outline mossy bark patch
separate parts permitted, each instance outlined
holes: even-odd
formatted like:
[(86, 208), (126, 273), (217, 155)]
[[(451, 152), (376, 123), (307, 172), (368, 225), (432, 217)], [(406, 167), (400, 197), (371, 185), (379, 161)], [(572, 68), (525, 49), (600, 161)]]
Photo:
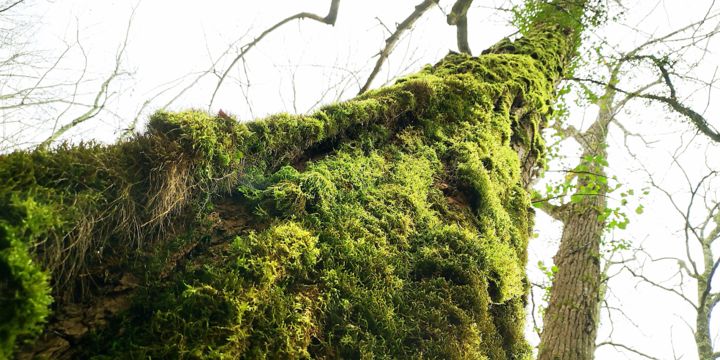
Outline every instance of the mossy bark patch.
[[(532, 74), (532, 57), (500, 55), (485, 59), (450, 54), (445, 62), (346, 104), (333, 105), (309, 117), (278, 115), (265, 122), (247, 124), (248, 147), (244, 149), (234, 197), (249, 216), (247, 230), (240, 231), (222, 255), (184, 263), (170, 281), (158, 282), (140, 293), (120, 324), (100, 333), (88, 348), (110, 356), (129, 353), (136, 357), (254, 357), (264, 353), (282, 357), (402, 358), (413, 357), (476, 358), (523, 358), (531, 354), (522, 337), (526, 283), (524, 272), (525, 252), (531, 220), (518, 157), (513, 144), (514, 98), (522, 96), (539, 118), (549, 109), (539, 97), (552, 95), (549, 81), (540, 75), (532, 81), (510, 77)], [(310, 135), (302, 141), (293, 138), (295, 129), (303, 129)], [(542, 152), (540, 142), (529, 142), (536, 153)], [(260, 147), (264, 141), (277, 144)], [(502, 69), (499, 64), (519, 69)]]

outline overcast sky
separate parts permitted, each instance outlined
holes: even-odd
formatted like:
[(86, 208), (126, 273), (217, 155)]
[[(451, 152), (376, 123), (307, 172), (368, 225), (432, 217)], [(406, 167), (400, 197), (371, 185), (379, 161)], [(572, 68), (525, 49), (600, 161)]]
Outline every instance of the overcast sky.
[[(53, 59), (68, 45), (71, 49), (54, 76), (75, 78), (87, 57), (87, 75), (81, 91), (89, 97), (114, 66), (117, 53), (134, 9), (126, 50), (120, 65), (129, 74), (111, 85), (112, 100), (105, 114), (72, 132), (68, 138), (112, 141), (142, 109), (141, 119), (166, 104), (201, 73), (213, 69), (222, 73), (239, 47), (251, 41), (264, 29), (283, 18), (300, 11), (326, 14), (329, 1), (291, 0), (253, 1), (224, 0), (192, 1), (187, 0), (101, 1), (94, 0), (28, 1), (19, 16), (33, 23), (26, 32), (31, 40), (30, 48), (43, 50), (47, 59)], [(307, 112), (318, 105), (354, 96), (372, 67), (377, 53), (391, 29), (411, 12), (418, 0), (343, 0), (335, 27), (311, 21), (292, 22), (271, 35), (250, 52), (244, 67), (239, 65), (222, 88), (211, 111), (223, 110), (245, 121), (278, 112)], [(692, 337), (683, 320), (694, 323), (687, 306), (624, 277), (612, 282), (611, 302), (633, 316), (639, 328), (617, 318), (613, 338), (635, 346), (659, 358), (672, 359), (672, 348), (685, 359), (695, 359)], [(626, 23), (643, 30), (639, 33), (629, 27), (617, 25), (588, 33), (589, 41), (600, 43), (602, 39), (624, 50), (653, 34), (659, 34), (683, 25), (705, 13), (711, 1), (700, 0), (626, 1), (629, 8)], [(628, 127), (659, 141), (649, 151), (635, 139), (630, 141), (648, 167), (657, 174), (665, 186), (682, 189), (681, 174), (668, 165), (669, 155), (679, 144), (688, 142), (692, 134), (680, 136), (688, 129), (687, 125), (667, 120), (660, 108), (638, 103), (629, 107), (626, 122)], [(374, 84), (379, 86), (398, 75), (415, 71), (428, 63), (434, 63), (455, 46), (455, 31), (446, 25), (443, 10), (435, 8), (417, 23), (415, 30), (400, 43)], [(682, 254), (682, 244), (677, 232), (681, 224), (660, 195), (654, 192), (644, 199), (645, 215), (633, 218), (629, 231), (613, 234), (617, 238), (627, 238), (660, 254)], [(491, 9), (498, 6), (510, 7), (510, 1), (478, 1), (470, 12), (470, 46), (476, 54), (502, 37), (513, 33), (507, 23), (509, 13)], [(537, 260), (549, 263), (560, 235), (560, 227), (540, 213), (537, 224), (539, 238), (532, 241), (528, 271), (538, 281)], [(207, 108), (217, 77), (209, 75), (202, 78), (171, 105), (170, 109)], [(622, 150), (611, 150), (612, 171), (630, 188), (640, 189), (647, 185), (638, 165)], [(574, 108), (572, 121), (579, 126), (586, 126), (593, 120), (596, 108)], [(720, 62), (713, 52), (696, 71), (709, 77)], [(686, 155), (688, 159), (703, 159), (708, 148), (701, 140)], [(624, 139), (617, 130), (610, 137), (611, 149), (623, 149)], [(619, 355), (609, 347), (597, 351), (597, 359), (617, 359)], [(687, 161), (688, 170), (697, 178), (703, 161)], [(720, 101), (710, 101), (708, 118), (718, 118), (716, 106)], [(708, 95), (697, 94), (693, 101), (704, 108)], [(28, 137), (44, 138), (48, 135), (39, 128)], [(717, 156), (709, 162), (720, 169)], [(662, 278), (663, 268), (652, 270)], [(713, 321), (720, 330), (720, 320), (717, 315)], [(640, 358), (627, 353), (629, 359)], [(713, 42), (711, 49), (720, 50)], [(229, 48), (231, 55), (222, 56)], [(573, 154), (571, 146), (565, 153)]]

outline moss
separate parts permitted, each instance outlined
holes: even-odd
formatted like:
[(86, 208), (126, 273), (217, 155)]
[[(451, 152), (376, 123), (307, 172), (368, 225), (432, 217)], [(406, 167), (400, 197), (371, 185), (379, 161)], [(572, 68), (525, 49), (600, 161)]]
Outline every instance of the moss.
[(223, 123), (194, 111), (175, 114), (158, 113), (153, 118), (148, 132), (133, 141), (110, 146), (83, 144), (76, 146), (61, 145), (51, 151), (18, 152), (0, 156), (0, 177), (4, 180), (0, 192), (0, 224), (3, 233), (0, 266), (9, 276), (3, 278), (3, 317), (7, 319), (0, 333), (3, 351), (10, 351), (16, 338), (36, 333), (41, 329), (40, 322), (49, 313), (50, 287), (58, 305), (90, 295), (94, 288), (89, 284), (108, 282), (108, 264), (128, 266), (140, 254), (152, 251), (167, 230), (168, 219), (177, 215), (190, 204), (201, 204), (211, 194), (227, 187), (229, 175), (235, 173), (243, 154), (238, 152), (237, 140), (241, 137), (243, 128), (233, 123)]
[(43, 232), (43, 227), (53, 227), (58, 225), (53, 209), (41, 206), (30, 198), (20, 199), (15, 196), (8, 198), (6, 194), (0, 194), (0, 211), (3, 215), (0, 226), (0, 357), (9, 358), (14, 349), (16, 339), (29, 340), (42, 330), (45, 319), (49, 314), (49, 306), (52, 301), (47, 274), (41, 268), (31, 257), (30, 246)]
[[(40, 153), (13, 156), (33, 158), (34, 177), (26, 182), (57, 195), (50, 202), (82, 198), (94, 199), (76, 213), (99, 217), (110, 203), (109, 222), (92, 222), (84, 236), (101, 238), (85, 245), (85, 254), (102, 247), (128, 261), (133, 258), (131, 249), (116, 242), (127, 237), (148, 256), (166, 251), (151, 238), (113, 227), (117, 224), (162, 224), (186, 208), (197, 209), (235, 182), (255, 217), (254, 223), (270, 226), (260, 233), (243, 235), (245, 251), (239, 242), (227, 258), (247, 258), (246, 250), (255, 255), (250, 260), (208, 265), (204, 269), (188, 268), (176, 277), (177, 285), (160, 285), (139, 298), (129, 316), (133, 328), (147, 329), (130, 334), (114, 348), (140, 356), (220, 357), (271, 351), (319, 356), (365, 357), (372, 353), (401, 358), (426, 353), (459, 358), (475, 347), (477, 357), (510, 356), (488, 312), (488, 306), (523, 296), (524, 245), (527, 237), (527, 200), (519, 189), (519, 162), (511, 146), (513, 119), (505, 97), (522, 96), (534, 106), (543, 102), (523, 93), (546, 83), (515, 78), (527, 64), (507, 56), (486, 60), (451, 54), (444, 63), (352, 101), (329, 106), (310, 116), (277, 115), (245, 126), (195, 111), (154, 114), (147, 133), (134, 141), (114, 147), (67, 148), (65, 162), (85, 157), (84, 165), (67, 168), (67, 177), (54, 176)], [(317, 262), (297, 256), (298, 249), (288, 228), (299, 234), (300, 227), (316, 238)], [(334, 153), (300, 171), (283, 164), (323, 147)], [(452, 196), (438, 189), (440, 181), (457, 185), (473, 201), (466, 210), (452, 206)], [(70, 211), (60, 216), (67, 225), (79, 222)], [(156, 263), (147, 270), (155, 273), (164, 266)], [(191, 313), (198, 305), (207, 311)], [(297, 308), (306, 316), (300, 322)], [(448, 320), (439, 315), (453, 314)]]
[[(517, 359), (531, 356), (522, 334), (527, 283), (523, 272), (532, 217), (525, 188), (529, 171), (541, 163), (544, 147), (539, 133), (551, 109), (554, 85), (563, 73), (575, 45), (561, 25), (539, 27), (517, 42), (504, 41), (479, 58), (452, 53), (436, 65), (348, 102), (329, 105), (310, 115), (281, 114), (246, 124), (192, 110), (178, 113), (160, 112), (152, 116), (147, 132), (127, 142), (110, 146), (84, 145), (0, 156), (0, 177), (9, 180), (0, 192), (3, 207), (0, 269), (10, 269), (16, 290), (8, 330), (0, 335), (4, 349), (11, 349), (15, 338), (35, 333), (48, 312), (47, 280), (50, 275), (57, 302), (71, 302), (78, 292), (71, 286), (82, 278), (112, 284), (110, 265), (120, 269), (132, 268), (146, 281), (135, 296), (131, 308), (85, 340), (83, 357), (168, 358), (440, 358)], [(202, 232), (214, 200), (238, 198), (248, 225), (230, 242), (197, 246), (213, 236)], [(178, 236), (190, 227), (197, 232)]]
[[(272, 353), (274, 357), (289, 358), (307, 357), (311, 336), (318, 331), (315, 315), (324, 302), (316, 288), (311, 286), (300, 286), (310, 275), (307, 270), (314, 268), (318, 259), (317, 238), (298, 223), (286, 222), (272, 227), (259, 234), (251, 233), (237, 238), (228, 250), (222, 263), (192, 263), (185, 268), (185, 272), (169, 282), (164, 282), (141, 292), (136, 298), (130, 312), (135, 315), (120, 325), (125, 333), (123, 337), (98, 338), (88, 347), (86, 356), (99, 357), (104, 353), (110, 358), (209, 358), (216, 359), (259, 358)], [(111, 343), (111, 347), (95, 346), (105, 342)]]
[[(238, 237), (230, 251), (215, 263), (187, 266), (176, 278), (182, 285), (156, 287), (149, 296), (136, 299), (137, 307), (127, 314), (128, 328), (144, 330), (122, 337), (122, 345), (105, 353), (111, 357), (123, 354), (133, 357), (255, 357), (261, 354), (284, 357), (399, 358), (426, 357), (495, 359), (519, 358), (529, 353), (521, 337), (505, 342), (504, 333), (522, 333), (522, 321), (496, 323), (491, 309), (524, 297), (523, 255), (514, 246), (513, 237), (527, 238), (527, 219), (511, 219), (503, 205), (519, 204), (524, 210), (513, 209), (513, 215), (527, 217), (527, 197), (511, 189), (520, 181), (516, 170), (506, 170), (505, 166), (518, 167), (517, 157), (501, 149), (509, 145), (508, 134), (470, 116), (464, 120), (467, 133), (453, 132), (454, 136), (436, 144), (425, 140), (438, 128), (409, 127), (396, 134), (389, 143), (370, 151), (361, 146), (362, 138), (346, 142), (331, 155), (307, 164), (303, 171), (287, 166), (266, 174), (247, 177), (239, 192), (256, 216), (252, 222), (269, 224), (266, 230), (248, 233)], [(486, 190), (472, 207), (456, 207), (450, 215), (445, 213), (452, 201), (439, 188), (440, 182), (473, 182), (493, 186), (492, 199)], [(469, 147), (475, 137), (482, 137), (484, 150), (475, 147), (475, 154), (495, 158), (498, 165), (481, 173), (465, 173), (458, 164), (471, 161), (463, 158), (457, 148)], [(199, 294), (208, 298), (202, 309), (225, 309), (223, 316), (187, 312), (198, 304), (185, 305)], [(522, 319), (523, 308), (511, 307), (504, 316)]]
[(192, 157), (194, 165), (205, 165), (200, 174), (212, 178), (214, 169), (219, 169), (220, 175), (229, 168), (235, 168), (244, 156), (239, 145), (240, 141), (248, 136), (248, 131), (230, 118), (213, 117), (204, 112), (192, 110), (180, 113), (158, 112), (151, 116), (148, 126), (148, 134), (162, 137), (182, 148), (182, 154)]

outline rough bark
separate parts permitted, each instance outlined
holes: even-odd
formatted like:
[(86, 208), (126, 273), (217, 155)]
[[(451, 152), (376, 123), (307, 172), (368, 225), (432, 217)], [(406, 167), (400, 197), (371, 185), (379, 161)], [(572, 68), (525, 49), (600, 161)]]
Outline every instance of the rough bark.
[[(554, 209), (553, 216), (564, 224), (559, 250), (553, 258), (558, 270), (553, 279), (549, 304), (544, 314), (538, 360), (591, 360), (594, 356), (596, 336), (599, 323), (599, 310), (603, 292), (602, 275), (600, 265), (600, 246), (605, 226), (605, 218), (602, 213), (606, 210), (607, 183), (597, 179), (606, 179), (605, 166), (608, 127), (615, 111), (613, 87), (617, 80), (617, 69), (612, 75), (610, 83), (604, 94), (597, 102), (600, 109), (596, 120), (586, 132), (574, 134), (577, 140), (583, 148), (581, 159), (582, 171), (577, 173), (577, 191), (570, 196), (580, 200), (568, 203)], [(589, 161), (588, 159), (603, 159), (603, 161)]]
[[(714, 360), (718, 356), (714, 356), (712, 338), (710, 330), (710, 320), (713, 307), (708, 301), (704, 303), (701, 303), (697, 309), (695, 333), (694, 336), (698, 353), (700, 359), (707, 360)], [(698, 299), (702, 299), (702, 294), (707, 285), (707, 281), (700, 279), (698, 282)]]
[(598, 324), (598, 309), (600, 302), (600, 270), (599, 245), (604, 226), (603, 222), (589, 219), (597, 219), (601, 213), (597, 208), (604, 206), (604, 200), (599, 197), (593, 197), (568, 207), (564, 216), (565, 223), (558, 253), (553, 257), (558, 270), (554, 278), (550, 301), (545, 313), (538, 360), (592, 359), (595, 348), (595, 342)]

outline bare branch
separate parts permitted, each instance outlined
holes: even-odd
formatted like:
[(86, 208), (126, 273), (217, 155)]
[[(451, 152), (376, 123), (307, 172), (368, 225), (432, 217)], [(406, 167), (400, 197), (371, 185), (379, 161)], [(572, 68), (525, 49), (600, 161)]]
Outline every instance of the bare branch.
[(720, 293), (716, 293), (712, 295), (709, 302), (710, 307), (712, 308), (719, 304), (720, 302)]
[(262, 32), (256, 39), (242, 47), (240, 52), (233, 60), (220, 77), (211, 97), (208, 108), (211, 108), (219, 90), (229, 73), (238, 62), (254, 47), (266, 36), (285, 24), (294, 20), (308, 19), (317, 21), (325, 24), (334, 26), (339, 8), (340, 0), (332, 0), (328, 14), (324, 17), (313, 13), (303, 12), (290, 16), (284, 19)]
[(625, 269), (629, 272), (635, 277), (640, 279), (649, 284), (657, 288), (674, 294), (692, 306), (693, 309), (697, 310), (698, 306), (694, 304), (692, 300), (689, 299), (686, 295), (681, 292), (677, 290), (660, 284), (650, 279), (641, 273), (637, 273), (630, 268), (625, 265)]
[(554, 219), (560, 221), (564, 221), (564, 210), (563, 206), (552, 205), (549, 201), (538, 201), (533, 203), (533, 205), (541, 210), (550, 216)]
[(602, 346), (610, 346), (618, 348), (621, 348), (631, 352), (648, 359), (655, 360), (661, 360), (658, 358), (654, 357), (635, 349), (631, 347), (620, 343), (616, 343), (611, 341), (605, 341), (600, 343), (596, 344), (596, 348), (598, 348)]
[(667, 105), (675, 111), (689, 119), (697, 128), (701, 132), (714, 141), (720, 143), (720, 132), (712, 127), (703, 116), (681, 103), (677, 99), (651, 94), (640, 94), (635, 96), (659, 101)]
[[(597, 85), (609, 86), (619, 92), (626, 94), (630, 98), (643, 98), (658, 101), (665, 104), (678, 113), (686, 117), (695, 125), (698, 130), (714, 141), (720, 143), (720, 132), (716, 129), (700, 114), (683, 104), (676, 98), (652, 94), (647, 94), (640, 92), (635, 92), (627, 91), (616, 86), (606, 84), (605, 82), (587, 78), (581, 78), (573, 77), (572, 80), (587, 82), (593, 83)], [(674, 94), (674, 88), (668, 77), (665, 84), (671, 88), (671, 94)]]
[(471, 50), (468, 41), (468, 32), (467, 13), (473, 1), (474, 0), (456, 0), (455, 4), (453, 5), (451, 13), (447, 15), (447, 24), (456, 26), (457, 34), (457, 40), (458, 48), (461, 53), (471, 54)]
[(135, 9), (133, 9), (128, 22), (123, 42), (116, 55), (114, 68), (110, 75), (104, 80), (95, 96), (93, 103), (88, 110), (68, 123), (62, 126), (51, 134), (47, 139), (38, 145), (39, 148), (47, 148), (52, 142), (56, 140), (69, 130), (82, 123), (97, 116), (104, 108), (108, 98), (108, 89), (113, 80), (122, 74), (120, 68), (125, 51), (127, 47), (129, 35), (131, 30), (133, 19), (134, 19)]
[(17, 1), (9, 5), (4, 8), (0, 9), (0, 13), (2, 13), (11, 9), (17, 5), (25, 1), (26, 0), (17, 0)]
[(437, 4), (437, 0), (424, 0), (423, 2), (416, 6), (414, 11), (402, 22), (397, 27), (395, 31), (386, 41), (386, 45), (378, 54), (378, 58), (374, 68), (365, 83), (360, 89), (359, 94), (366, 92), (370, 87), (372, 82), (379, 72), (383, 64), (392, 52), (403, 33), (412, 28), (415, 22), (433, 5)]
[(720, 132), (712, 127), (704, 117), (700, 114), (681, 103), (678, 99), (675, 87), (671, 79), (669, 71), (666, 67), (667, 61), (664, 59), (649, 55), (638, 56), (639, 59), (644, 58), (650, 59), (653, 64), (657, 67), (661, 74), (662, 79), (669, 90), (670, 96), (662, 96), (658, 95), (637, 93), (633, 96), (659, 101), (665, 104), (678, 113), (689, 119), (697, 128), (701, 132), (714, 141), (720, 143)]

